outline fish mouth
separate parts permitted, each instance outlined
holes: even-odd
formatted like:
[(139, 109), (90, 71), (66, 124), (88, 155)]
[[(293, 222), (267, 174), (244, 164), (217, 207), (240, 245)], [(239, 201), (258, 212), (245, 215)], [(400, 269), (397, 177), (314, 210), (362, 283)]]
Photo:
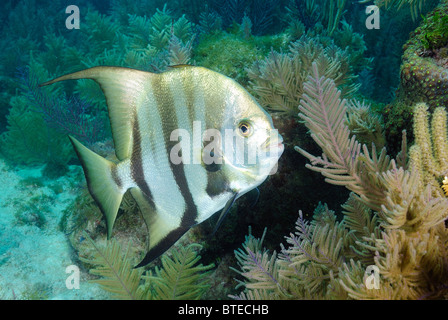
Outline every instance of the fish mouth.
[(264, 151), (274, 151), (283, 152), (284, 148), (283, 139), (281, 135), (277, 135), (279, 136), (271, 140), (271, 137), (267, 138), (265, 142), (261, 145), (261, 149)]

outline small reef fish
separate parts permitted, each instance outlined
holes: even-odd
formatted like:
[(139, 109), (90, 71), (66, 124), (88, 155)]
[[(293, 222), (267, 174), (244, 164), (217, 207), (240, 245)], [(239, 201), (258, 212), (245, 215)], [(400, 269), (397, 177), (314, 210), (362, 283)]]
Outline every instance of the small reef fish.
[(99, 84), (106, 98), (116, 156), (120, 162), (115, 163), (98, 155), (83, 145), (73, 137), (69, 137), (82, 165), (90, 194), (98, 205), (105, 217), (109, 239), (123, 195), (129, 190), (139, 207), (148, 229), (147, 255), (136, 267), (144, 266), (166, 251), (190, 228), (222, 210), (218, 225), (236, 199), (260, 185), (276, 167), (278, 160), (284, 149), (282, 138), (274, 128), (271, 117), (241, 85), (226, 76), (202, 67), (180, 65), (162, 73), (151, 73), (128, 68), (99, 66), (65, 75), (40, 85), (44, 86), (68, 79), (92, 79)]

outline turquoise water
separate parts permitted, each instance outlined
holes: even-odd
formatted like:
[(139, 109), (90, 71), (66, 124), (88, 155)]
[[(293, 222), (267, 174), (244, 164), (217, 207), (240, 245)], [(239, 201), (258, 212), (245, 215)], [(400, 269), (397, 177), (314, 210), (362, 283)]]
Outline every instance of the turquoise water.
[[(304, 167), (309, 161), (295, 150), (295, 145), (315, 155), (322, 155), (322, 149), (312, 139), (298, 114), (304, 98), (304, 84), (313, 74), (312, 63), (316, 61), (321, 76), (332, 79), (342, 98), (352, 101), (363, 101), (364, 111), (347, 110), (347, 119), (358, 117), (358, 123), (343, 122), (370, 151), (373, 143), (378, 151), (384, 147), (394, 160), (402, 147), (402, 130), (407, 130), (408, 146), (414, 143), (412, 120), (414, 103), (426, 102), (430, 112), (446, 103), (446, 86), (427, 91), (425, 82), (433, 81), (447, 69), (447, 39), (424, 49), (420, 34), (437, 37), (438, 19), (430, 12), (447, 1), (424, 1), (422, 7), (396, 6), (398, 1), (390, 1), (391, 10), (384, 7), (367, 9), (374, 1), (364, 4), (348, 1), (247, 0), (169, 1), (39, 1), (30, 1), (5, 1), (1, 12), (0, 39), (1, 92), (0, 99), (0, 299), (14, 300), (41, 299), (73, 300), (118, 298), (93, 280), (101, 277), (92, 273), (96, 248), (106, 247), (107, 225), (98, 205), (89, 194), (81, 163), (68, 138), (69, 134), (98, 154), (113, 162), (117, 162), (106, 100), (100, 86), (91, 80), (66, 81), (45, 88), (38, 85), (65, 74), (97, 66), (111, 66), (131, 68), (153, 73), (166, 72), (176, 65), (196, 65), (216, 71), (238, 82), (272, 118), (274, 126), (283, 137), (284, 151), (279, 161), (278, 170), (255, 190), (238, 199), (217, 232), (213, 233), (219, 214), (193, 228), (163, 256), (139, 271), (144, 286), (143, 271), (164, 267), (167, 259), (188, 254), (181, 248), (188, 248), (208, 270), (194, 269), (194, 282), (205, 284), (195, 297), (203, 300), (241, 298), (242, 291), (235, 279), (245, 280), (252, 279), (234, 271), (242, 263), (234, 253), (246, 240), (249, 228), (255, 237), (260, 237), (267, 228), (263, 244), (270, 252), (280, 252), (294, 230), (300, 209), (308, 221), (318, 221), (324, 202), (334, 213), (334, 221), (342, 221), (347, 209), (341, 208), (354, 190), (326, 182), (321, 175)], [(121, 261), (129, 244), (129, 270), (140, 262), (145, 253), (148, 236), (144, 221), (132, 196), (128, 193), (123, 200), (112, 237), (121, 244)], [(412, 41), (416, 42), (417, 64), (428, 66), (428, 78), (420, 78), (410, 66), (411, 81), (405, 68), (415, 62), (404, 53)], [(339, 267), (353, 259), (363, 264), (357, 276), (362, 284), (363, 267), (377, 263), (373, 259), (348, 256), (333, 263)], [(433, 293), (424, 285), (416, 291), (422, 296), (434, 297), (444, 292), (446, 285), (439, 279)], [(440, 187), (434, 197), (445, 201), (441, 187), (445, 173), (441, 168), (434, 177), (434, 188)], [(368, 220), (376, 214), (383, 220), (381, 205), (369, 205)], [(386, 227), (378, 222), (378, 229), (371, 230), (379, 240)], [(358, 287), (348, 298), (366, 298)], [(304, 297), (326, 300), (328, 292)], [(322, 277), (322, 287), (327, 287), (330, 275)], [(447, 17), (446, 7), (441, 5), (440, 15)], [(218, 193), (223, 184), (210, 187)], [(70, 283), (79, 283), (79, 289), (70, 287)], [(417, 292), (405, 298), (418, 299)], [(153, 299), (166, 297), (153, 293)], [(300, 297), (287, 290), (294, 299)], [(434, 232), (419, 229), (422, 234)], [(437, 226), (445, 220), (442, 215)], [(210, 172), (222, 170), (214, 167)]]

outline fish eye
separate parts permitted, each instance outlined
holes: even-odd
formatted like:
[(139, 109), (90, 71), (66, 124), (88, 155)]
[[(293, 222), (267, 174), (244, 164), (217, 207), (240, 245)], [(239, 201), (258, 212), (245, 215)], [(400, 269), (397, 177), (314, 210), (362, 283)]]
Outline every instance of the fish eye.
[(252, 128), (251, 124), (247, 121), (241, 121), (238, 126), (240, 134), (245, 137), (247, 137), (251, 135), (252, 133)]

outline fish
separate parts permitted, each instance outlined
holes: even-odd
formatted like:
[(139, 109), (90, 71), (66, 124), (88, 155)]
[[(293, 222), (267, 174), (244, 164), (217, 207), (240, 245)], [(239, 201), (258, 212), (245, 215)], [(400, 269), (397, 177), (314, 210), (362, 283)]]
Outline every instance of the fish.
[(269, 175), (275, 173), (279, 159), (284, 150), (283, 139), (275, 128), (271, 117), (245, 88), (229, 77), (201, 66), (177, 65), (162, 73), (154, 73), (123, 67), (99, 66), (64, 75), (39, 85), (46, 86), (65, 80), (91, 79), (98, 83), (105, 95), (117, 162), (108, 160), (95, 153), (73, 137), (68, 136), (82, 165), (89, 192), (105, 217), (108, 240), (112, 236), (114, 223), (124, 194), (129, 191), (139, 207), (148, 230), (146, 255), (136, 268), (145, 266), (165, 252), (191, 228), (221, 211), (218, 226), (236, 200), (265, 181)]

